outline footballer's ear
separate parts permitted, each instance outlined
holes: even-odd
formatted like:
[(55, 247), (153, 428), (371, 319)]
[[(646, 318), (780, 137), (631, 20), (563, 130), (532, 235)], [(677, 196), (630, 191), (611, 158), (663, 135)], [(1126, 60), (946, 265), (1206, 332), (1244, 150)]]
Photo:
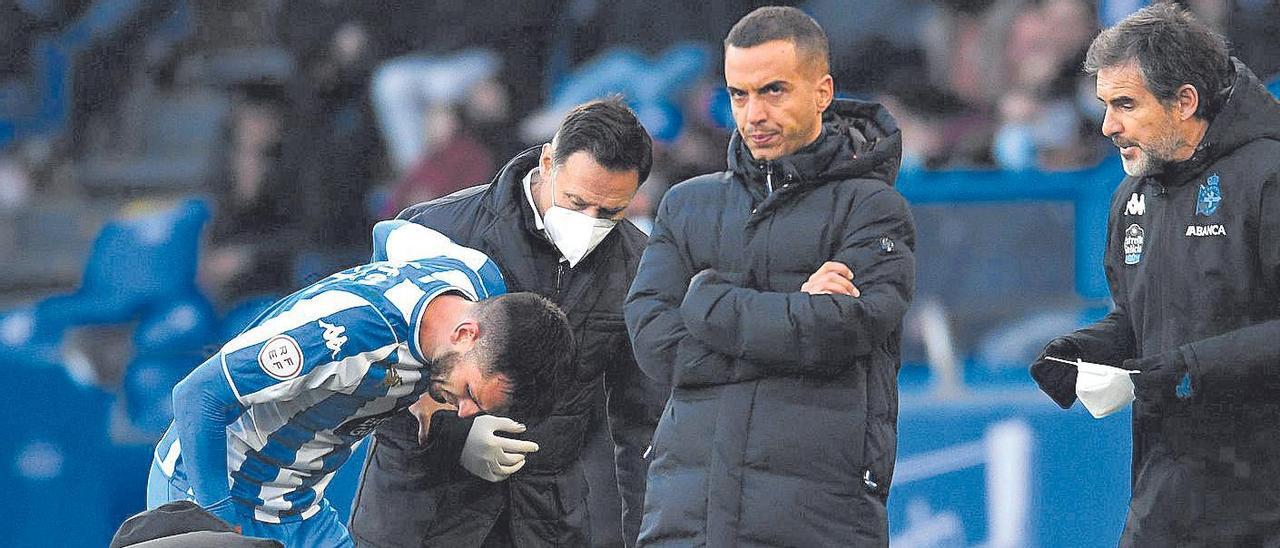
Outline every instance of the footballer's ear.
[(468, 318), (459, 322), (450, 334), (450, 343), (461, 351), (469, 350), (473, 346), (480, 335), (481, 331), (479, 323), (473, 318)]

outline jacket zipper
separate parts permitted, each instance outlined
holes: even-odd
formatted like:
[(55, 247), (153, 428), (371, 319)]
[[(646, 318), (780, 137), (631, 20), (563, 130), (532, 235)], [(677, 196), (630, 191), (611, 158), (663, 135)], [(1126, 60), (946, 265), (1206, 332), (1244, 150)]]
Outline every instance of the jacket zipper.
[(555, 285), (555, 296), (558, 298), (560, 295), (562, 288), (562, 279), (564, 271), (564, 261), (557, 260), (556, 278)]
[(772, 171), (773, 166), (772, 161), (765, 161), (766, 177), (766, 184), (769, 194), (773, 194), (773, 184), (772, 180), (773, 170)]
[[(1163, 295), (1165, 291), (1163, 269), (1153, 263), (1158, 260), (1163, 261), (1167, 254), (1166, 240), (1170, 239), (1173, 232), (1166, 225), (1165, 217), (1170, 206), (1170, 199), (1167, 194), (1167, 187), (1162, 183), (1156, 182), (1156, 195), (1158, 199), (1152, 221), (1151, 233), (1156, 239), (1148, 263), (1144, 269), (1148, 274), (1147, 278), (1154, 290), (1154, 295), (1148, 293), (1148, 302), (1163, 303)], [(1153, 321), (1150, 325), (1161, 325), (1164, 320), (1164, 307), (1158, 305), (1147, 309), (1156, 311), (1159, 317), (1149, 320), (1144, 318), (1144, 321)], [(1142, 348), (1138, 348), (1136, 353), (1140, 356), (1145, 355)]]

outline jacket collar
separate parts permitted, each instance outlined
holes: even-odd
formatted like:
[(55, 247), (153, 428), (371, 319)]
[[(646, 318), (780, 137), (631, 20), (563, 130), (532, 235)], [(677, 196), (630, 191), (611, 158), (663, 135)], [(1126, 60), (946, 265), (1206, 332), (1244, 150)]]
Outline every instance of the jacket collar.
[[(538, 166), (541, 152), (541, 144), (524, 150), (504, 165), (490, 183), (490, 199), (484, 204), (492, 221), (484, 228), (482, 237), (489, 250), (500, 250), (503, 255), (511, 254), (517, 260), (503, 261), (501, 257), (493, 257), (505, 273), (519, 281), (511, 285), (529, 288), (538, 287), (538, 275), (534, 264), (539, 261), (559, 262), (561, 255), (544, 231), (537, 228), (533, 211), (524, 193), (523, 178), (531, 170)], [(618, 226), (573, 270), (589, 269), (601, 261), (603, 256), (613, 253), (621, 237), (622, 227)]]
[(1211, 163), (1240, 147), (1255, 140), (1265, 138), (1280, 140), (1280, 105), (1249, 68), (1233, 56), (1232, 61), (1236, 74), (1232, 87), (1226, 91), (1227, 97), (1220, 110), (1213, 117), (1201, 141), (1189, 159), (1172, 165), (1165, 173), (1154, 176), (1158, 181), (1168, 186), (1179, 186), (1197, 177)]
[(766, 174), (771, 173), (775, 185), (789, 183), (809, 186), (836, 180), (863, 178), (881, 179), (888, 185), (893, 185), (901, 158), (901, 134), (893, 117), (882, 105), (871, 102), (837, 98), (823, 115), (822, 130), (817, 140), (785, 157), (770, 161), (756, 161), (738, 132), (733, 133), (729, 144), (728, 163), (730, 171), (740, 176), (754, 193), (768, 193), (765, 183)]
[(522, 260), (503, 261), (501, 257), (494, 257), (505, 274), (515, 278), (517, 287), (537, 287), (537, 272), (533, 266), (537, 260), (557, 261), (560, 253), (541, 231), (536, 226), (533, 213), (523, 191), (523, 177), (538, 164), (541, 146), (535, 146), (527, 149), (517, 155), (501, 168), (490, 183), (490, 199), (485, 203), (491, 221), (481, 234), (489, 250), (501, 250), (502, 254), (526, 258)]

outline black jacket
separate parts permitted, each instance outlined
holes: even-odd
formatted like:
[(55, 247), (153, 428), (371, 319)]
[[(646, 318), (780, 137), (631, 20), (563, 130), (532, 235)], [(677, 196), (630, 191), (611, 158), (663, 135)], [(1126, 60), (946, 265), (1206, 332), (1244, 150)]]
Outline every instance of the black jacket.
[(667, 391), (644, 377), (636, 365), (622, 318), (622, 301), (633, 277), (647, 237), (629, 222), (623, 220), (576, 268), (561, 267), (557, 249), (535, 228), (532, 210), (523, 192), (522, 179), (538, 163), (539, 147), (520, 153), (499, 172), (491, 183), (409, 208), (399, 216), (440, 231), (458, 243), (484, 251), (500, 265), (509, 291), (535, 291), (564, 308), (578, 339), (577, 371), (558, 385), (559, 397), (552, 417), (530, 426), (521, 438), (536, 441), (541, 449), (529, 455), (524, 469), (496, 484), (473, 476), (457, 463), (472, 422), (447, 414), (435, 415), (426, 447), (418, 447), (416, 419), (406, 412), (377, 429), (353, 512), (352, 533), (363, 546), (479, 546), (502, 516), (516, 546), (580, 546), (588, 544), (586, 486), (579, 455), (594, 407), (608, 405), (608, 420), (615, 446), (618, 483), (624, 503), (624, 534), (637, 535), (645, 482), (643, 457)]
[[(641, 368), (654, 379), (673, 382), (673, 394), (656, 430), (640, 545), (884, 546), (888, 540), (885, 504), (895, 459), (899, 354), (902, 320), (914, 289), (914, 227), (906, 202), (892, 186), (900, 160), (901, 136), (890, 114), (877, 104), (839, 100), (825, 113), (822, 133), (816, 142), (776, 162), (755, 162), (736, 133), (729, 144), (729, 171), (697, 177), (673, 187), (663, 201), (624, 312)], [(799, 287), (826, 261), (840, 261), (852, 269), (862, 297), (802, 294)]]
[(1280, 107), (1248, 69), (1236, 61), (1236, 80), (1224, 108), (1215, 116), (1194, 156), (1155, 177), (1125, 178), (1113, 197), (1104, 265), (1116, 308), (1098, 323), (1069, 335), (1086, 360), (1119, 365), (1127, 359), (1188, 369), (1192, 388), (1191, 396), (1134, 402), (1133, 493), (1122, 546), (1280, 546), (1280, 163)]

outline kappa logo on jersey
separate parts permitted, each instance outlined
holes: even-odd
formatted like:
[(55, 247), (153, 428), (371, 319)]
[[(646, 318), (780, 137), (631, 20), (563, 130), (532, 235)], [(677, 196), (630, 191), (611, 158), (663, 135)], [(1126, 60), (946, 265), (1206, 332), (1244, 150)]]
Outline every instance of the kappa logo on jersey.
[(1123, 246), (1124, 260), (1125, 264), (1130, 265), (1134, 265), (1140, 262), (1143, 250), (1144, 240), (1144, 230), (1139, 224), (1131, 224), (1124, 232)]
[(278, 335), (268, 340), (261, 348), (258, 357), (259, 366), (270, 376), (278, 380), (288, 380), (297, 376), (301, 371), (303, 364), (303, 354), (299, 345), (293, 338), (287, 335)]
[(318, 320), (318, 323), (324, 330), (322, 337), (325, 342), (326, 347), (332, 351), (331, 358), (336, 359), (343, 345), (348, 339), (344, 334), (346, 330), (345, 326), (341, 326), (327, 323), (322, 320)]
[(1211, 216), (1216, 212), (1222, 199), (1221, 191), (1219, 185), (1219, 177), (1216, 173), (1212, 173), (1208, 178), (1205, 184), (1199, 186), (1196, 209), (1196, 215)]
[(1125, 208), (1125, 215), (1134, 216), (1141, 216), (1145, 214), (1145, 195), (1134, 192), (1128, 201)]
[(1189, 237), (1226, 236), (1225, 226), (1221, 224), (1216, 224), (1212, 225), (1187, 225), (1185, 236)]

